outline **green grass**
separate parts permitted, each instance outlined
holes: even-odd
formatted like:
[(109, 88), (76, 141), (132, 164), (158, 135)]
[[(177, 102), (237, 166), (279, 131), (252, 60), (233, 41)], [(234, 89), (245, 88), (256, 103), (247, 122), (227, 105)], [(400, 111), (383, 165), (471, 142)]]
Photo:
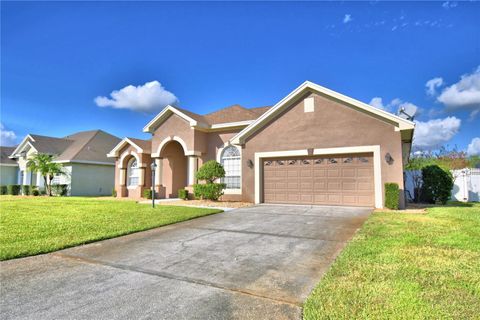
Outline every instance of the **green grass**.
[(429, 208), (427, 214), (374, 213), (341, 254), (304, 304), (304, 319), (480, 319), (480, 204), (453, 204), (448, 206)]
[(28, 198), (9, 196), (0, 196), (0, 260), (4, 260), (50, 252), (69, 247), (149, 229), (215, 213), (221, 212), (221, 210), (173, 206), (157, 206), (154, 210), (150, 205), (138, 204), (133, 201), (104, 200), (93, 198), (67, 197), (34, 197)]

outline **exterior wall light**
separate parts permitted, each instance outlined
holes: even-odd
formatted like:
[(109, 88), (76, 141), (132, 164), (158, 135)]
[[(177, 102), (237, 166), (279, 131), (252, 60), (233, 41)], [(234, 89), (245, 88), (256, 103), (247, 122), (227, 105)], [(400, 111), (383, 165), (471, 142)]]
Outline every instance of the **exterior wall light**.
[(385, 160), (389, 165), (393, 164), (394, 160), (390, 153), (386, 153), (385, 156)]
[(253, 168), (254, 165), (252, 160), (250, 159), (247, 160), (247, 165), (249, 168)]

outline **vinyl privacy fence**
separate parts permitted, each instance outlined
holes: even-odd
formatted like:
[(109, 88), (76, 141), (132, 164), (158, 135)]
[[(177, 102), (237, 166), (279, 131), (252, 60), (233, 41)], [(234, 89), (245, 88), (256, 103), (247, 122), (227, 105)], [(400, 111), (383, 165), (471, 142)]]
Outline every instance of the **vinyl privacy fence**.
[[(454, 178), (454, 186), (452, 190), (451, 197), (452, 200), (461, 201), (480, 201), (480, 168), (466, 168), (464, 169), (451, 171)], [(421, 172), (417, 171), (405, 171), (405, 184), (407, 200), (412, 201), (414, 193), (414, 176), (421, 176)]]

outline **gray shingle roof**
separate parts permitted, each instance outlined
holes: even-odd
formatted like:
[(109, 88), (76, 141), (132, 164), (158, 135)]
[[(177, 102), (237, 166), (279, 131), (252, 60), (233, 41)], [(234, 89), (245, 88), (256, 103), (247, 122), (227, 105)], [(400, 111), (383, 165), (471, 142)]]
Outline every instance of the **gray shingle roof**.
[(0, 146), (0, 163), (3, 164), (17, 164), (15, 160), (9, 158), (10, 154), (16, 149), (16, 145), (15, 147), (6, 147)]
[(39, 153), (46, 153), (55, 155), (55, 160), (60, 161), (75, 161), (98, 162), (103, 162), (114, 163), (114, 159), (107, 158), (106, 155), (121, 139), (101, 130), (92, 130), (90, 131), (84, 131), (72, 134), (62, 138), (49, 137), (40, 135), (30, 134), (34, 141), (30, 142)]

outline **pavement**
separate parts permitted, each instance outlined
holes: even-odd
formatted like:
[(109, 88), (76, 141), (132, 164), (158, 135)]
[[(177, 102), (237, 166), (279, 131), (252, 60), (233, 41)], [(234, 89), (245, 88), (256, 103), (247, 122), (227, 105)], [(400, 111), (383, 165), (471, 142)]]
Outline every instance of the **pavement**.
[(304, 301), (346, 243), (362, 225), (372, 210), (367, 208), (261, 205), (200, 218), (160, 228), (38, 256), (0, 262), (0, 319), (8, 319), (300, 319)]

